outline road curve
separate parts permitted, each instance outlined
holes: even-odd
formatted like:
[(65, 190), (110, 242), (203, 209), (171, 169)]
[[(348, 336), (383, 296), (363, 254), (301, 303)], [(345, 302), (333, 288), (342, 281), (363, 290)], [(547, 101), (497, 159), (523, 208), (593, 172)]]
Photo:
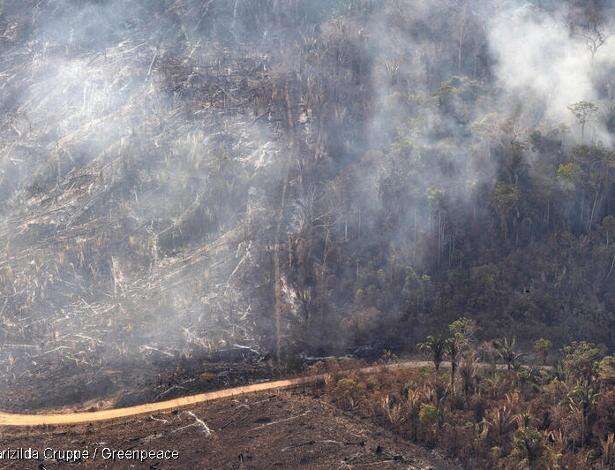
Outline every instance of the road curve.
[[(88, 423), (132, 416), (142, 414), (158, 412), (183, 407), (214, 400), (263, 391), (287, 389), (322, 382), (330, 374), (321, 374), (290, 379), (271, 381), (226, 389), (183, 397), (160, 402), (150, 403), (128, 407), (88, 412), (80, 412), (57, 414), (17, 414), (0, 412), (0, 426), (20, 427), (54, 425), (71, 425)], [(432, 363), (425, 361), (409, 361), (387, 365), (366, 367), (358, 370), (364, 373), (371, 373), (383, 370), (429, 367)]]

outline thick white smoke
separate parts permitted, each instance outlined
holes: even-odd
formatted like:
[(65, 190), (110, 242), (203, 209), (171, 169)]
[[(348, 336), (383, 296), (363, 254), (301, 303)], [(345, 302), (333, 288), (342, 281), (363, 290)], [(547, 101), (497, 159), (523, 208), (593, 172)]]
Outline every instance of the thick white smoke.
[[(579, 33), (573, 34), (563, 12), (548, 12), (526, 4), (520, 7), (517, 1), (510, 6), (504, 9), (490, 21), (488, 33), (489, 45), (497, 64), (495, 71), (498, 82), (509, 96), (514, 96), (518, 101), (526, 103), (538, 100), (544, 111), (544, 118), (552, 122), (572, 125), (574, 117), (567, 107), (582, 100), (599, 104), (600, 96), (595, 84), (595, 78), (609, 68), (615, 65), (615, 39), (609, 38), (593, 55), (583, 35)], [(607, 139), (607, 134), (599, 123), (596, 130), (598, 138)]]

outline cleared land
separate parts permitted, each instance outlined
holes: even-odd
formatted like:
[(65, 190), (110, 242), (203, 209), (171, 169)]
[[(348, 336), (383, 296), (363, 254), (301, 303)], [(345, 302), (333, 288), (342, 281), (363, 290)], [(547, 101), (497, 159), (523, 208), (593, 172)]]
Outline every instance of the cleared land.
[[(436, 454), (407, 442), (375, 424), (343, 412), (323, 401), (307, 396), (288, 392), (270, 391), (202, 403), (181, 410), (175, 409), (101, 422), (71, 426), (0, 428), (0, 441), (3, 448), (31, 447), (42, 450), (47, 447), (58, 449), (76, 448), (87, 449), (93, 453), (95, 448), (127, 449), (166, 449), (179, 451), (179, 459), (174, 461), (148, 461), (131, 468), (256, 468), (408, 468), (413, 469), (442, 468), (456, 468)], [(100, 457), (95, 461), (90, 459), (80, 462), (82, 466), (100, 468), (130, 468), (130, 462), (103, 461)], [(24, 462), (4, 462), (2, 468), (24, 468)], [(60, 463), (54, 461), (44, 461), (44, 468), (60, 468)]]

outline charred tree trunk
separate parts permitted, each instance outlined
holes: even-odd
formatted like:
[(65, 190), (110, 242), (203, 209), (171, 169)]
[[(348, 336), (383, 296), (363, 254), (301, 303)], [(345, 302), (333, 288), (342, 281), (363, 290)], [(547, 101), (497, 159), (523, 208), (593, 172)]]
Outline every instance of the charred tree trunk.
[(275, 303), (274, 307), (275, 325), (275, 336), (276, 360), (280, 364), (282, 353), (282, 322), (284, 303), (282, 297), (281, 269), (280, 264), (280, 241), (283, 218), (285, 210), (288, 189), (290, 176), (291, 161), (295, 148), (294, 135), (293, 131), (294, 125), (290, 86), (290, 81), (288, 78), (285, 85), (285, 93), (284, 97), (287, 117), (287, 122), (290, 139), (288, 156), (283, 164), (285, 168), (283, 171), (284, 177), (280, 207), (278, 209), (273, 251), (274, 287), (274, 293)]

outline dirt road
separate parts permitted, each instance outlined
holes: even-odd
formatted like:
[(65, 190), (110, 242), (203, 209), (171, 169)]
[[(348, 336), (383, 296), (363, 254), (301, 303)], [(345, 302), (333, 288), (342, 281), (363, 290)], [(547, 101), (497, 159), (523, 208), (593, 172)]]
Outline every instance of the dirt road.
[[(58, 414), (28, 414), (0, 413), (0, 426), (22, 427), (27, 426), (69, 425), (89, 423), (114, 419), (184, 407), (210, 401), (258, 392), (286, 389), (322, 382), (329, 374), (322, 374), (289, 379), (272, 381), (199, 394), (165, 401), (122, 408), (85, 412), (73, 412)], [(432, 362), (424, 361), (410, 361), (400, 363), (378, 366), (374, 366), (358, 369), (364, 373), (370, 373), (385, 369), (430, 367)]]
[[(0, 426), (22, 427), (29, 426), (68, 425), (90, 423), (180, 408), (205, 402), (259, 392), (288, 389), (322, 382), (330, 374), (319, 374), (289, 379), (266, 382), (231, 388), (188, 396), (169, 400), (121, 408), (84, 412), (71, 412), (52, 414), (28, 414), (6, 413), (0, 412)], [(407, 361), (399, 363), (366, 367), (357, 370), (363, 373), (372, 373), (383, 370), (429, 367), (434, 367), (430, 361)], [(442, 368), (450, 367), (450, 363), (442, 362)], [(489, 367), (489, 365), (482, 363), (479, 367)], [(498, 369), (504, 369), (505, 365), (498, 365)], [(548, 365), (540, 368), (549, 369)]]
[[(111, 421), (66, 426), (6, 427), (0, 429), (0, 449), (38, 449), (40, 460), (0, 460), (1, 470), (88, 468), (97, 469), (191, 470), (196, 468), (206, 470), (250, 470), (293, 469), (326, 470), (340, 468), (357, 470), (390, 469), (419, 470), (450, 470), (458, 468), (435, 451), (420, 447), (374, 422), (340, 410), (326, 401), (295, 390), (275, 390), (216, 400), (188, 407), (180, 411), (172, 410), (117, 419)], [(178, 459), (147, 458), (143, 462), (132, 459), (114, 459), (104, 455), (104, 448), (116, 451), (170, 450), (177, 453)], [(69, 464), (55, 456), (44, 455), (44, 449), (89, 451), (91, 457)]]

